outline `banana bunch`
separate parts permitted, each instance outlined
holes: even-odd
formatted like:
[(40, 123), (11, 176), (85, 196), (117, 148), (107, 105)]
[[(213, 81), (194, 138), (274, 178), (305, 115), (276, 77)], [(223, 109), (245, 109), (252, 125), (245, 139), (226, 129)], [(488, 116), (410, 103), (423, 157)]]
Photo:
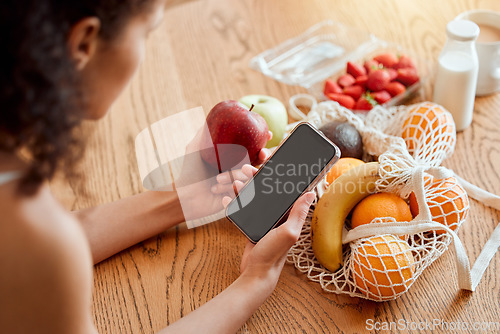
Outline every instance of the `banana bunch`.
[(315, 257), (324, 267), (333, 272), (339, 269), (343, 264), (342, 239), (342, 231), (346, 218), (355, 205), (369, 195), (375, 192), (375, 183), (379, 176), (378, 170), (379, 166), (379, 162), (371, 162), (353, 168), (340, 175), (328, 188), (319, 200), (313, 214), (311, 225), (312, 231), (312, 247)]

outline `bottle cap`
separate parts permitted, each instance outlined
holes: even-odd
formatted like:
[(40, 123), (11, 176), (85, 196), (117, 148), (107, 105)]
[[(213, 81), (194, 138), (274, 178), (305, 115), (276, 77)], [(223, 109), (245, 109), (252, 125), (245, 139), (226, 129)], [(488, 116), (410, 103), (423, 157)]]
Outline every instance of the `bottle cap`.
[(462, 41), (470, 41), (474, 40), (478, 37), (480, 30), (477, 24), (471, 21), (467, 20), (455, 20), (448, 23), (446, 29), (448, 37), (455, 40)]

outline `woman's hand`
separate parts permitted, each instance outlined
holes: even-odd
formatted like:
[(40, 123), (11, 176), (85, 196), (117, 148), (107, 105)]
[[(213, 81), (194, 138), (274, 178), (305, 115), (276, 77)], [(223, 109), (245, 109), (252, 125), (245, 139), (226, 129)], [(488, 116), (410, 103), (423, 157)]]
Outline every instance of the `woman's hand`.
[[(309, 192), (302, 195), (295, 203), (286, 222), (279, 226), (273, 229), (260, 240), (256, 245), (248, 241), (243, 254), (240, 267), (240, 271), (242, 276), (261, 279), (268, 283), (269, 293), (271, 293), (277, 283), (289, 250), (299, 238), (300, 234), (311, 204), (314, 200), (315, 196), (314, 192)], [(256, 169), (246, 164), (242, 169), (238, 179), (243, 179), (248, 176), (251, 172), (255, 173)], [(245, 185), (240, 181), (235, 181), (233, 186), (237, 192)], [(228, 197), (224, 197), (223, 203), (226, 207), (232, 199)], [(225, 181), (225, 176), (221, 173), (221, 178)], [(228, 185), (220, 185), (221, 188)]]
[[(288, 251), (298, 239), (311, 204), (314, 200), (315, 196), (314, 192), (309, 192), (302, 195), (295, 203), (286, 222), (276, 228), (273, 229), (256, 244), (254, 244), (248, 241), (241, 260), (240, 271), (243, 276), (248, 276), (266, 279), (270, 284), (270, 290), (273, 291), (283, 267)], [(231, 184), (231, 178), (228, 172), (220, 174), (217, 178), (218, 184), (212, 188), (212, 191), (219, 193), (238, 193), (244, 186), (245, 182), (251, 178), (257, 171), (257, 168), (250, 165), (244, 165), (241, 170), (233, 171), (232, 179), (236, 180)], [(229, 204), (232, 199), (230, 196), (225, 196), (222, 201), (225, 208)]]
[[(220, 196), (221, 204), (226, 207), (234, 196), (241, 190), (246, 182), (251, 179), (258, 170), (256, 167), (246, 164), (248, 165), (243, 165), (241, 169), (229, 172), (220, 173), (217, 177), (217, 183), (211, 189), (212, 193)], [(269, 156), (269, 150), (263, 148), (259, 154), (264, 160)]]
[[(297, 241), (310, 206), (315, 198), (314, 193), (310, 192), (300, 197), (294, 205), (287, 221), (267, 234), (255, 245), (248, 242), (245, 249), (240, 266), (241, 274), (239, 278), (212, 300), (168, 327), (163, 333), (191, 332), (196, 333), (202, 332), (207, 333), (235, 333), (271, 294), (277, 283), (290, 247)], [(257, 168), (247, 165), (242, 167), (241, 174), (234, 176), (239, 179), (234, 185), (229, 182), (222, 183), (218, 188), (230, 187), (240, 191), (244, 184), (241, 180), (248, 179), (256, 172)], [(225, 206), (231, 201), (231, 197), (224, 197), (223, 201)], [(222, 181), (226, 180), (224, 176), (220, 176)]]
[[(219, 174), (202, 160), (199, 149), (201, 147), (202, 133), (201, 129), (195, 137), (186, 148), (186, 153), (181, 175), (176, 179), (175, 183), (178, 197), (181, 203), (183, 213), (186, 221), (205, 217), (216, 214), (220, 215), (224, 208), (223, 203), (223, 198), (227, 196), (232, 199), (235, 195), (235, 190), (232, 183), (236, 180), (236, 185), (240, 186), (250, 179), (257, 170), (256, 168), (250, 165), (244, 165), (241, 169)], [(259, 151), (257, 164), (264, 162), (270, 155), (270, 150), (264, 148)], [(272, 138), (272, 133), (269, 131), (269, 138)]]
[(273, 229), (260, 240), (256, 245), (248, 241), (244, 252), (242, 258), (240, 267), (241, 275), (246, 276), (263, 279), (269, 284), (270, 293), (272, 292), (278, 280), (286, 259), (289, 249), (295, 244), (299, 237), (304, 223), (310, 207), (315, 197), (315, 193), (309, 192), (301, 196), (294, 205), (286, 222), (279, 226)]

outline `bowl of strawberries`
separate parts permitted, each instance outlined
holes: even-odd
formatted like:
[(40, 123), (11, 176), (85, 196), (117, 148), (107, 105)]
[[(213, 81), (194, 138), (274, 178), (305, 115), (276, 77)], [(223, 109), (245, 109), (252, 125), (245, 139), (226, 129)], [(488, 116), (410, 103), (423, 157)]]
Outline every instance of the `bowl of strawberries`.
[(359, 60), (350, 60), (346, 62), (345, 70), (324, 81), (321, 100), (332, 100), (351, 110), (362, 112), (367, 112), (377, 105), (388, 106), (397, 105), (414, 96), (421, 86), (421, 77), (414, 58), (406, 53), (401, 53), (387, 50), (383, 51), (377, 50), (373, 56), (364, 57)]
[(355, 27), (350, 27), (336, 21), (328, 20), (314, 25), (305, 32), (257, 55), (250, 62), (250, 67), (282, 83), (303, 87), (319, 101), (332, 100), (356, 112), (365, 113), (377, 105), (392, 106), (407, 102), (416, 102), (414, 98), (422, 100), (429, 99), (430, 87), (422, 85), (430, 75), (429, 62), (396, 44), (382, 40), (370, 33)]

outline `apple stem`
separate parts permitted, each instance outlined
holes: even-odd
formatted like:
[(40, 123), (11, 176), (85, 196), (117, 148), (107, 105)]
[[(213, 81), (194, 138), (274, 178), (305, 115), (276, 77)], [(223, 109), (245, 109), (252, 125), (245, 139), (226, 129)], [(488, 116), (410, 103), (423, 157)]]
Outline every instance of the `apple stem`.
[(255, 105), (253, 104), (252, 104), (249, 110), (250, 111), (252, 111)]

